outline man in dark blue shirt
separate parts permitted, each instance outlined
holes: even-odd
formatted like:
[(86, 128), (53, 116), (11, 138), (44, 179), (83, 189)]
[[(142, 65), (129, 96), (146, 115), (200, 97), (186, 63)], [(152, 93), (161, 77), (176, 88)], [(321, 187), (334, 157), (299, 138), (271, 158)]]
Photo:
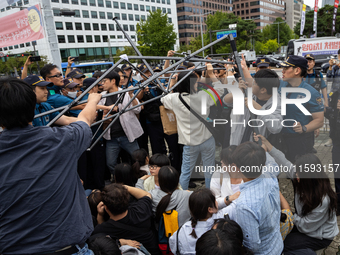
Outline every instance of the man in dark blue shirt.
[[(37, 102), (35, 110), (35, 115), (52, 110), (53, 109), (50, 104), (46, 103), (47, 99), (48, 93), (47, 87), (53, 86), (53, 83), (44, 81), (44, 80), (41, 76), (33, 75), (29, 75), (23, 80), (27, 83), (32, 86), (33, 90), (36, 95)], [(39, 126), (45, 126), (59, 114), (59, 112), (54, 112), (34, 119), (32, 124), (34, 127)], [(54, 124), (61, 126), (67, 125), (75, 121), (77, 119), (73, 117), (64, 116), (63, 114)]]
[(85, 108), (79, 115), (76, 121), (67, 126), (58, 128), (44, 127), (32, 127), (32, 123), (36, 104), (36, 96), (32, 89), (32, 86), (18, 79), (6, 77), (0, 79), (0, 125), (4, 130), (0, 136), (0, 227), (0, 253), (5, 255), (10, 254), (49, 254), (63, 249), (64, 254), (94, 254), (87, 248), (86, 241), (93, 231), (93, 224), (90, 209), (81, 183), (77, 171), (77, 158), (90, 146), (92, 133), (90, 127), (95, 118), (96, 112), (96, 106), (101, 97), (101, 94), (91, 94)]

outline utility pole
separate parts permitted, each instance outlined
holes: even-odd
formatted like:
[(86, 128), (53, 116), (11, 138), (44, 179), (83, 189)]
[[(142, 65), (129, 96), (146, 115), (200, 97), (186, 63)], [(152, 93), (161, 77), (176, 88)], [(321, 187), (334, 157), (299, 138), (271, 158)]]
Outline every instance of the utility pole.
[(113, 62), (112, 49), (111, 50), (110, 36), (108, 36), (107, 43), (108, 41), (109, 53), (109, 58), (110, 62)]
[(279, 29), (279, 25), (282, 23), (286, 23), (284, 20), (283, 22), (271, 23), (274, 24), (278, 24), (278, 42), (280, 48), (280, 42)]

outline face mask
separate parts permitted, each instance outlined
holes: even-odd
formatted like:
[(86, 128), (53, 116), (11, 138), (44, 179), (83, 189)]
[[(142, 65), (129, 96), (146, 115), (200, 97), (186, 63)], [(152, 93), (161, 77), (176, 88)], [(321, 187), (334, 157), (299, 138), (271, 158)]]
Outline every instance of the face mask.
[(77, 95), (77, 91), (73, 92), (68, 92), (68, 95), (69, 97), (74, 99), (74, 97), (75, 99)]

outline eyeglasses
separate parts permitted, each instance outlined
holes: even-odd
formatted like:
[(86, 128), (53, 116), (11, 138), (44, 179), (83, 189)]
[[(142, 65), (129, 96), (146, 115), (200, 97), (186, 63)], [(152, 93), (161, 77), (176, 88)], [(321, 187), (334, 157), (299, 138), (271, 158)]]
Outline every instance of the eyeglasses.
[(149, 169), (154, 170), (155, 168), (156, 170), (158, 166), (154, 165), (149, 165)]
[(49, 76), (48, 78), (58, 78), (63, 76), (61, 75), (63, 74), (59, 73), (53, 76)]

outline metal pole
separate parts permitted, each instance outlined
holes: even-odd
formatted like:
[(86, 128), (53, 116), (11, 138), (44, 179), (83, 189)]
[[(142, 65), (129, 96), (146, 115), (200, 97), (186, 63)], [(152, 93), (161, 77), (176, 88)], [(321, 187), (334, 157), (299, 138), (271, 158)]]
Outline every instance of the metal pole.
[(112, 50), (110, 40), (110, 36), (108, 36), (107, 43), (108, 41), (108, 45), (109, 49), (108, 47), (109, 51), (109, 58), (110, 62), (113, 62)]
[[(202, 19), (204, 17), (199, 16), (200, 20), (201, 35), (202, 45), (202, 49), (204, 47), (203, 34)], [(203, 53), (203, 57), (205, 57), (204, 52), (203, 50), (202, 55)]]
[[(210, 29), (209, 28), (210, 40), (209, 42), (211, 43), (212, 39), (212, 30)], [(211, 54), (213, 54), (213, 46), (211, 46)]]
[(280, 23), (278, 23), (278, 43), (280, 46), (280, 42), (279, 31), (279, 27)]
[[(36, 56), (37, 55), (36, 50), (36, 46), (35, 48), (36, 42), (35, 44), (33, 40), (32, 43), (34, 50), (34, 55)], [(37, 68), (38, 72), (40, 72), (40, 68), (38, 60), (36, 63), (37, 64)]]

